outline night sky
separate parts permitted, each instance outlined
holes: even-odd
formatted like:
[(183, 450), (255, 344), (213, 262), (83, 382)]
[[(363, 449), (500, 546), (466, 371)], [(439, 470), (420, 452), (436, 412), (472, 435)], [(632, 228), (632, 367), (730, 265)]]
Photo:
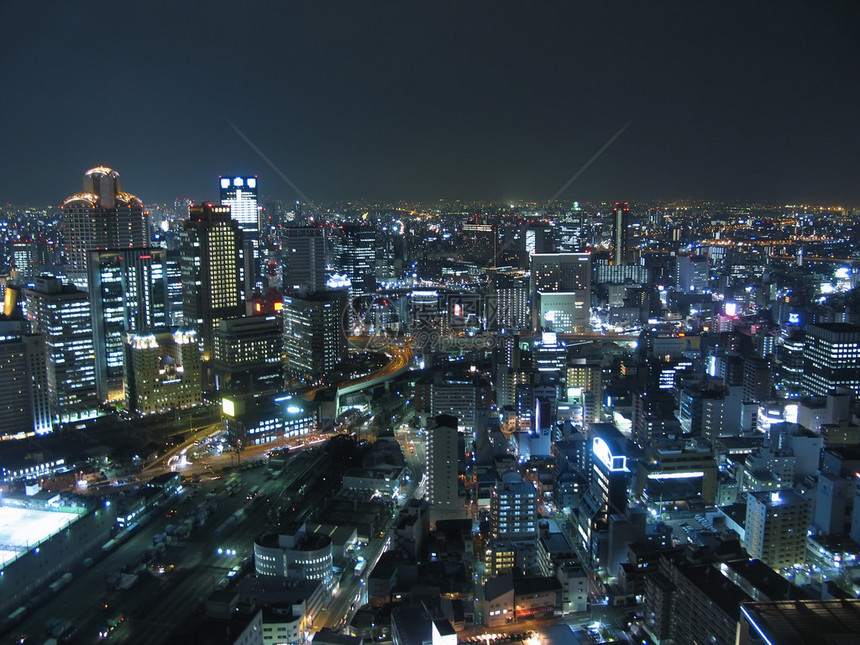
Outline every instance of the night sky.
[(676, 198), (860, 205), (860, 3), (771, 1), (589, 2), (538, 1), (256, 2), (223, 1), (47, 2), (3, 0), (0, 13), (0, 203), (56, 204), (81, 188), (82, 172), (101, 163), (120, 171), (125, 189), (151, 204), (181, 197), (216, 201), (218, 174), (258, 174), (262, 194), (291, 201), (299, 196), (230, 126), (231, 121), (312, 201), (429, 199), (548, 200), (625, 124), (631, 124), (562, 195), (561, 199), (638, 201)]

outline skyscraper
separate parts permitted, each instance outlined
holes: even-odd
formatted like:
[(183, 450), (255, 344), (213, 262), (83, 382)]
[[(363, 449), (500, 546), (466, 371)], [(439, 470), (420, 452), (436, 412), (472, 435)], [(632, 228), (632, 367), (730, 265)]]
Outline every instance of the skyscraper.
[(820, 323), (808, 325), (806, 329), (806, 348), (803, 358), (803, 372), (802, 383), (806, 394), (824, 396), (837, 387), (849, 388), (856, 396), (860, 396), (860, 326), (844, 323)]
[(89, 252), (89, 289), (92, 309), (96, 364), (96, 382), (100, 401), (113, 401), (123, 398), (123, 372), (126, 336), (130, 333), (163, 328), (169, 325), (167, 306), (167, 282), (164, 250), (155, 248), (135, 248), (122, 250), (99, 250)]
[(617, 265), (622, 265), (630, 263), (632, 249), (630, 211), (628, 202), (616, 202), (613, 209), (612, 222), (612, 264)]
[[(180, 260), (183, 289), (183, 315), (184, 325), (197, 331), (201, 349), (201, 359), (207, 363), (213, 357), (213, 336), (221, 319), (241, 316), (245, 313), (241, 295), (240, 273), (242, 233), (237, 223), (230, 218), (230, 206), (215, 206), (210, 203), (205, 203), (198, 206), (192, 206), (188, 219), (183, 221), (180, 233)], [(204, 388), (211, 384), (208, 373), (204, 378)]]
[(591, 259), (589, 253), (548, 253), (531, 255), (532, 324), (535, 330), (549, 328), (557, 332), (581, 331), (589, 326), (591, 298)]
[(312, 381), (323, 376), (346, 356), (347, 344), (344, 326), (344, 314), (347, 303), (346, 291), (327, 291), (309, 295), (304, 297), (285, 296), (283, 306), (283, 353), (285, 362), (284, 366), (286, 378), (304, 381)]
[(166, 330), (156, 334), (149, 332), (127, 334), (127, 346), (128, 358), (126, 362), (125, 394), (127, 410), (135, 414), (144, 415), (194, 407), (202, 403), (201, 376), (199, 350), (195, 332), (188, 330), (178, 330), (172, 333)]
[(52, 429), (47, 383), (46, 354), (43, 335), (26, 333), (26, 322), (22, 320), (2, 320), (0, 324), (0, 437), (7, 439), (30, 436), (34, 433), (42, 434)]
[(281, 246), (282, 282), (284, 293), (297, 294), (302, 292), (313, 293), (325, 289), (326, 283), (326, 251), (325, 228), (321, 227), (291, 227), (282, 229), (281, 234)]
[(260, 226), (258, 201), (257, 182), (257, 177), (243, 177), (239, 176), (230, 178), (221, 176), (220, 181), (220, 201), (222, 206), (229, 206), (232, 219), (237, 222), (245, 235), (251, 239), (259, 239)]
[(67, 274), (71, 282), (81, 289), (87, 289), (87, 252), (96, 249), (117, 249), (133, 247), (146, 247), (149, 243), (149, 228), (148, 213), (144, 210), (142, 202), (135, 196), (121, 191), (119, 174), (110, 168), (95, 167), (84, 174), (84, 192), (70, 196), (63, 203), (67, 265)]
[(372, 227), (365, 225), (342, 225), (341, 230), (342, 238), (341, 242), (342, 246), (341, 266), (342, 270), (351, 280), (352, 287), (351, 296), (356, 297), (373, 295), (376, 291), (376, 232)]
[(243, 276), (243, 284), (246, 300), (254, 288), (262, 288), (262, 261), (260, 242), (261, 223), (260, 218), (261, 210), (258, 204), (257, 177), (220, 177), (220, 202), (222, 206), (229, 206), (232, 219), (237, 222), (243, 234), (242, 242), (243, 256), (242, 272)]
[(458, 447), (458, 421), (456, 417), (448, 415), (437, 415), (427, 431), (426, 444), (427, 500), (431, 508), (431, 513), (441, 511), (456, 511), (462, 509), (458, 497), (458, 468), (459, 464)]
[(47, 384), (50, 410), (54, 424), (61, 425), (98, 416), (98, 401), (95, 378), (95, 368), (91, 310), (88, 294), (53, 277), (37, 277), (33, 288), (24, 290), (27, 314), (31, 327), (31, 332), (44, 336), (47, 352)]

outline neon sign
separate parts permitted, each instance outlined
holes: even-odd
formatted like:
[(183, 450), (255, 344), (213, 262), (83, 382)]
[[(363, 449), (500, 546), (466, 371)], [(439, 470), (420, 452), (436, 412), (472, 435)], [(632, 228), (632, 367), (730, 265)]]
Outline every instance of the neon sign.
[(628, 457), (621, 455), (617, 456), (613, 455), (607, 443), (601, 437), (594, 437), (592, 451), (595, 456), (607, 469), (613, 472), (629, 472), (626, 463)]

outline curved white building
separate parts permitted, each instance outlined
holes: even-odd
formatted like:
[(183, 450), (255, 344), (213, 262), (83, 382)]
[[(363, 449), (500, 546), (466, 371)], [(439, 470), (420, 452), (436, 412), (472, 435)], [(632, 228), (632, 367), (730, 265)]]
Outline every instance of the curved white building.
[(310, 580), (320, 580), (327, 591), (331, 591), (334, 585), (332, 551), (332, 540), (328, 535), (307, 532), (306, 525), (301, 523), (285, 534), (265, 533), (255, 539), (254, 548), (256, 573), (260, 576), (276, 576), (288, 578)]

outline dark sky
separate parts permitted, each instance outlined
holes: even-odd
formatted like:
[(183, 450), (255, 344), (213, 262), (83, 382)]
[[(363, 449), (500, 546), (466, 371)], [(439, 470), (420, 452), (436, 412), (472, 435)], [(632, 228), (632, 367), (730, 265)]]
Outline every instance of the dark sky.
[(318, 203), (337, 199), (424, 200), (440, 198), (548, 201), (627, 121), (632, 124), (560, 197), (588, 201), (686, 198), (860, 204), (860, 2), (770, 1), (587, 2), (557, 1), (240, 2), (236, 0), (105, 2), (3, 0), (0, 7), (0, 202), (49, 204), (81, 189), (82, 172), (99, 163), (120, 171), (124, 189), (151, 203), (183, 198), (216, 200), (218, 174), (257, 173), (263, 194), (293, 200), (298, 194), (228, 125), (231, 121), (305, 194)]

